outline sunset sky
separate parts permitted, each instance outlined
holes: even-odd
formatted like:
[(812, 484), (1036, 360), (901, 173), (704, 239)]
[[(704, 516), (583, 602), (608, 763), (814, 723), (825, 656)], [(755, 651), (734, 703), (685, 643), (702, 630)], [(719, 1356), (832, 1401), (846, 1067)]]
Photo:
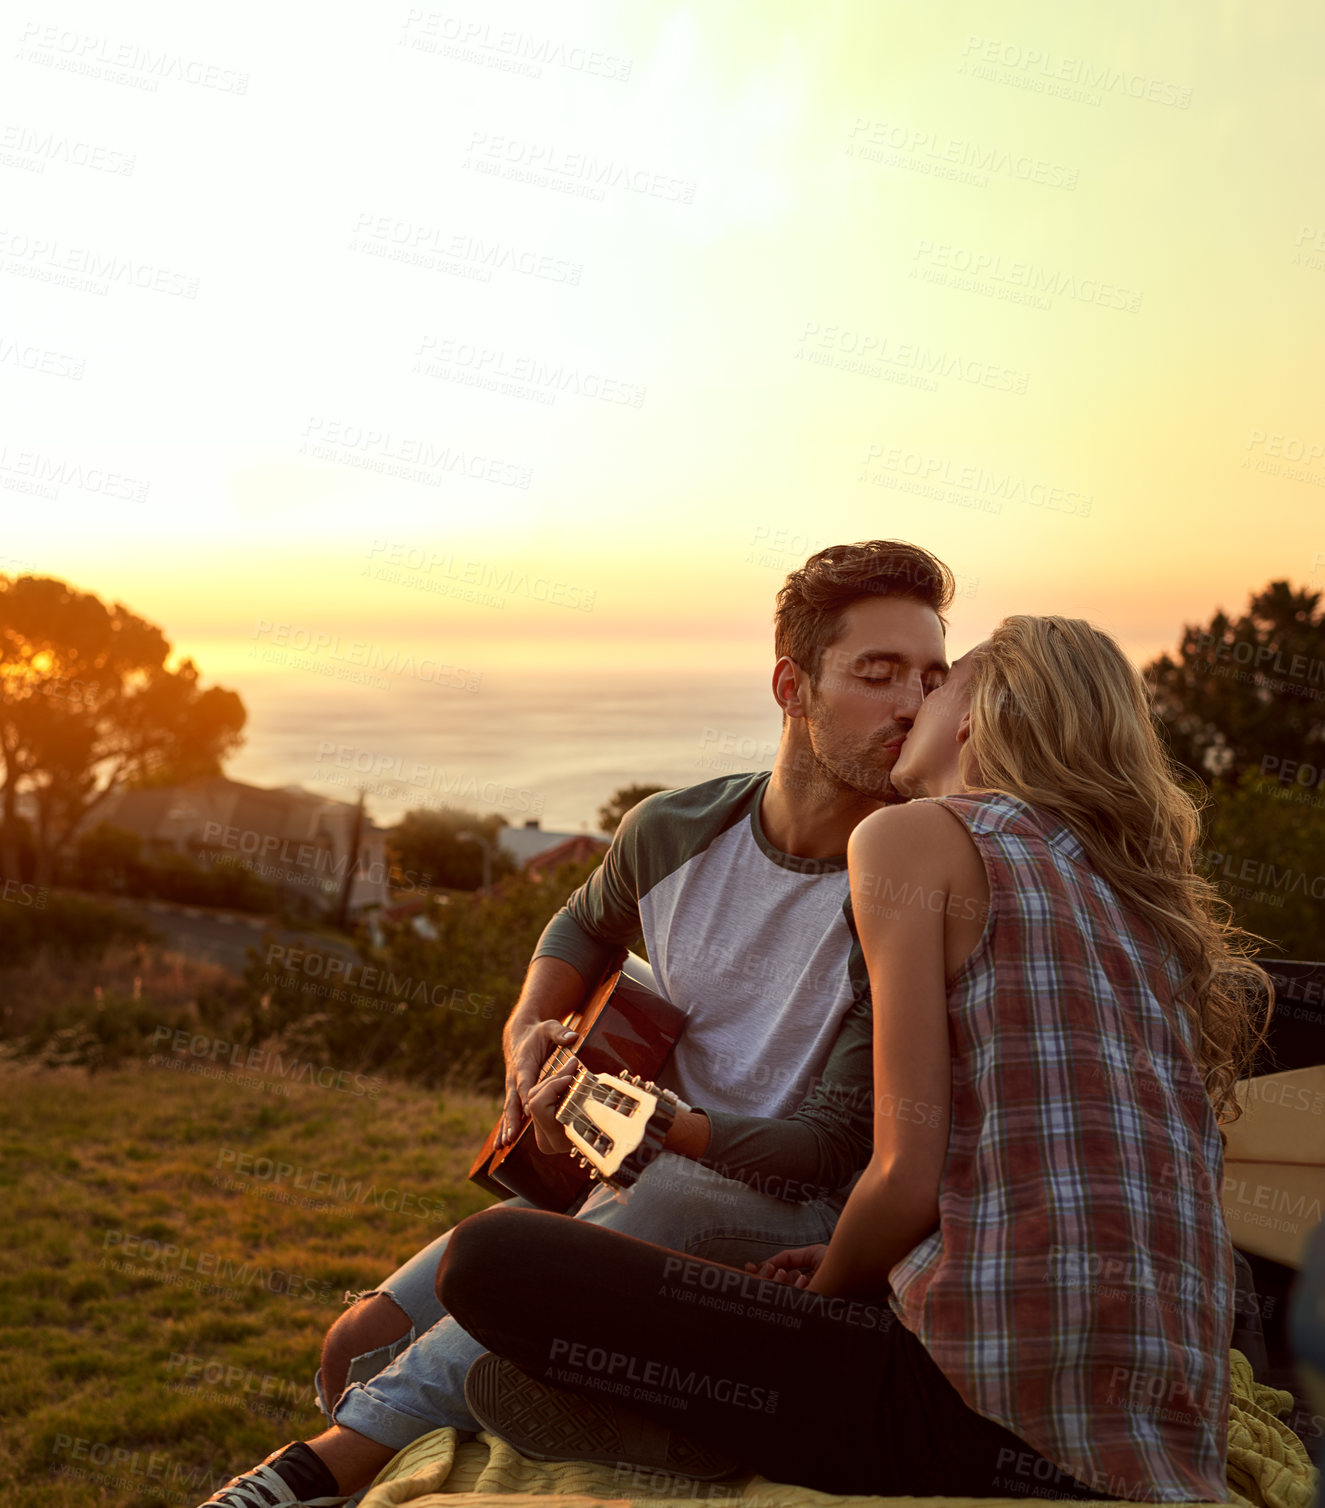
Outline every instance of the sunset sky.
[(536, 674), (543, 691), (658, 671), (767, 677), (772, 597), (784, 575), (822, 544), (884, 536), (925, 544), (959, 574), (951, 637), (958, 652), (1009, 612), (1067, 612), (1109, 627), (1139, 662), (1272, 578), (1325, 587), (1325, 430), (1321, 362), (1325, 272), (1325, 18), (1317, 5), (1060, 6), (899, 3), (694, 3), (266, 8), (250, 1), (201, 13), (144, 5), (32, 7), (12, 22), (3, 70), (0, 379), (0, 571), (49, 573), (129, 606), (250, 705), (249, 746), (233, 771), (249, 779), (299, 779), (264, 747), (264, 710), (326, 689), (329, 678), (253, 652), (317, 645), (323, 664), (427, 656), (482, 679), (465, 715), (479, 717), (488, 691)]

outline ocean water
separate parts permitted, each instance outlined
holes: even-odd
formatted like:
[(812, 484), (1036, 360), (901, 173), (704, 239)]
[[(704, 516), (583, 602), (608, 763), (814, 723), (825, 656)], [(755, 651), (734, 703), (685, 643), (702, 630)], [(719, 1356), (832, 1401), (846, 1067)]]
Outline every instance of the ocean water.
[(545, 829), (596, 831), (598, 809), (619, 787), (633, 783), (684, 786), (731, 772), (770, 768), (780, 728), (779, 711), (763, 678), (710, 670), (571, 676), (542, 670), (487, 674), (475, 692), (449, 686), (394, 682), (385, 690), (373, 686), (328, 684), (319, 675), (228, 675), (224, 681), (239, 692), (249, 712), (245, 746), (224, 767), (230, 777), (264, 786), (297, 784), (319, 794), (352, 801), (362, 785), (368, 812), (379, 824), (390, 825), (408, 810), (449, 804), (502, 815), (514, 826), (536, 816)]

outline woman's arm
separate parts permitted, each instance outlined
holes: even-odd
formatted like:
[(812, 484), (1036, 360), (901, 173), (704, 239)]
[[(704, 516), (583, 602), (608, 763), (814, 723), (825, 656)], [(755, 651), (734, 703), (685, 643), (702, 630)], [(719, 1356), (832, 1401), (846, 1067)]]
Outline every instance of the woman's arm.
[(874, 1015), (874, 1152), (838, 1223), (824, 1261), (808, 1286), (813, 1291), (841, 1297), (868, 1297), (887, 1289), (890, 1269), (938, 1225), (940, 1184), (949, 1136), (951, 1077), (946, 981), (976, 944), (987, 913), (988, 887), (979, 853), (961, 824), (941, 808), (926, 802), (877, 811), (856, 827), (848, 846), (852, 909), (870, 978)]

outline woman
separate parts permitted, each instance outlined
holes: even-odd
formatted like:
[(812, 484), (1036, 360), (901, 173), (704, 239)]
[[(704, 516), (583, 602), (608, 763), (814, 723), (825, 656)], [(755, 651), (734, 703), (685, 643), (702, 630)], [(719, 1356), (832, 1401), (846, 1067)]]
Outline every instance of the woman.
[[(869, 970), (875, 1013), (875, 1148), (826, 1249), (779, 1254), (756, 1275), (689, 1259), (553, 1215), (494, 1209), (461, 1224), (438, 1274), (445, 1307), (506, 1362), (474, 1368), (475, 1398), (499, 1386), (531, 1417), (554, 1418), (563, 1390), (614, 1404), (629, 1429), (648, 1419), (777, 1479), (834, 1492), (1224, 1500), (1233, 1260), (1219, 1201), (1223, 1153), (1217, 1121), (1237, 1114), (1232, 1088), (1258, 1042), (1252, 1014), (1270, 986), (1211, 886), (1195, 871), (1196, 811), (1170, 772), (1140, 678), (1108, 636), (1075, 619), (1010, 617), (923, 703), (892, 776), (911, 803), (877, 811), (857, 826), (848, 849), (853, 911)], [(556, 1451), (546, 1422), (515, 1442)]]

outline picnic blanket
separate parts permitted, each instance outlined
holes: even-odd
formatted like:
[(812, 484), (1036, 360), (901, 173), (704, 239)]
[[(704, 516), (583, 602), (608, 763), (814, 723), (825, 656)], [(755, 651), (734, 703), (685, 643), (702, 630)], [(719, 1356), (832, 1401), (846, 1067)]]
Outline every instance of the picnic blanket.
[[(917, 1499), (834, 1495), (773, 1482), (754, 1474), (725, 1483), (696, 1483), (639, 1468), (576, 1462), (537, 1462), (524, 1457), (504, 1441), (485, 1432), (474, 1437), (446, 1427), (421, 1437), (387, 1464), (362, 1502), (361, 1508), (395, 1508), (403, 1503), (425, 1508), (598, 1508), (606, 1500), (618, 1508), (692, 1508), (697, 1498), (730, 1500), (745, 1508), (881, 1508)], [(1230, 1502), (1250, 1508), (1311, 1508), (1318, 1477), (1304, 1446), (1285, 1421), (1295, 1405), (1291, 1394), (1256, 1383), (1245, 1355), (1233, 1349), (1227, 1474)], [(924, 1500), (937, 1505), (1025, 1505), (1025, 1498), (987, 1499), (945, 1497)]]

